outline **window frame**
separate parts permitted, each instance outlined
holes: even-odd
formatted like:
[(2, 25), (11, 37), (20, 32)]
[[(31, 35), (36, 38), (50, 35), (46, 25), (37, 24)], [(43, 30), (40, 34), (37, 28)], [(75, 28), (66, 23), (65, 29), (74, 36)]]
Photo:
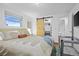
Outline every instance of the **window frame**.
[[(9, 26), (9, 27), (22, 27), (22, 17), (21, 18), (20, 17), (18, 21), (20, 25), (20, 26), (10, 26), (7, 24), (7, 21), (10, 21), (6, 19), (7, 16), (9, 16), (9, 15), (7, 15), (5, 16), (5, 21), (7, 26)], [(13, 17), (17, 17), (17, 16), (14, 16), (12, 15)], [(10, 15), (11, 16), (11, 15)]]

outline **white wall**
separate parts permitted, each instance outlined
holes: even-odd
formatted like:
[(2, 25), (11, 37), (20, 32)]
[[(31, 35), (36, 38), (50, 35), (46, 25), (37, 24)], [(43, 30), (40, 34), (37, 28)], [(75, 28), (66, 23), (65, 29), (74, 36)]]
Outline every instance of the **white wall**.
[(37, 29), (36, 22), (36, 18), (31, 19), (33, 20), (32, 23), (32, 32), (35, 36), (37, 33)]
[[(69, 22), (68, 20), (68, 31), (71, 32), (72, 30), (72, 20), (73, 14), (74, 16), (76, 12), (79, 11), (79, 4), (76, 4), (75, 6), (71, 11), (68, 16), (69, 20), (68, 18)], [(74, 36), (78, 38), (79, 38), (79, 27), (74, 27)]]
[(59, 29), (58, 24), (59, 26), (59, 19), (55, 18), (50, 19), (52, 20), (52, 37), (53, 37), (55, 42), (58, 42), (58, 37)]
[(20, 11), (17, 12), (16, 9), (11, 9), (9, 6), (9, 8), (6, 6), (4, 6), (3, 10), (4, 8), (4, 13), (6, 10), (9, 15), (11, 12), (11, 15), (18, 16), (18, 17), (22, 17), (22, 19), (21, 26), (27, 28), (27, 20), (31, 17), (28, 17), (28, 16), (24, 14)]
[[(61, 29), (60, 30), (64, 36), (71, 36), (71, 27), (69, 30), (70, 25), (69, 27), (70, 22), (69, 24), (68, 20), (69, 22), (68, 17), (68, 16), (61, 18), (60, 19), (60, 23)], [(59, 28), (60, 28), (60, 27), (59, 26)]]
[[(75, 15), (76, 12), (79, 11), (79, 4), (76, 4), (75, 6), (69, 14), (69, 18), (68, 29), (71, 30), (72, 22), (72, 16)], [(78, 38), (79, 40), (79, 25), (78, 27), (74, 27), (74, 37)], [(77, 44), (73, 46), (77, 49), (78, 52), (79, 50), (79, 44)]]
[[(15, 11), (9, 8), (8, 8), (5, 6), (1, 4), (0, 5), (0, 28), (5, 27), (7, 27), (5, 20), (5, 16), (4, 18), (5, 14), (6, 9), (8, 11), (9, 11), (15, 15), (17, 15), (22, 16)], [(23, 27), (24, 21), (22, 24), (23, 28), (24, 26)], [(9, 13), (8, 12), (8, 14), (9, 14)]]
[(59, 28), (59, 32), (63, 37), (65, 34), (65, 20), (64, 19), (60, 19), (58, 27)]
[(5, 24), (4, 15), (4, 11), (1, 4), (0, 5), (0, 28), (7, 26)]
[(63, 17), (61, 18), (53, 18), (51, 19), (52, 23), (52, 37), (53, 37), (55, 42), (58, 42), (58, 37), (59, 35), (64, 36), (69, 33), (67, 33), (67, 29), (68, 25), (67, 27), (68, 20), (67, 17)]
[(12, 12), (14, 15), (23, 16), (22, 23), (22, 27), (28, 28), (27, 27), (27, 21), (31, 21), (32, 23), (32, 28), (31, 29), (33, 34), (36, 34), (36, 20), (35, 19), (37, 18), (32, 17), (30, 17), (34, 15), (29, 16), (31, 15), (27, 15), (29, 14), (26, 12), (21, 11), (17, 11), (17, 8), (15, 9), (12, 8), (12, 6), (9, 7), (2, 4), (0, 4), (0, 28), (7, 27), (7, 25), (6, 25), (4, 17), (6, 15), (4, 13), (6, 10)]

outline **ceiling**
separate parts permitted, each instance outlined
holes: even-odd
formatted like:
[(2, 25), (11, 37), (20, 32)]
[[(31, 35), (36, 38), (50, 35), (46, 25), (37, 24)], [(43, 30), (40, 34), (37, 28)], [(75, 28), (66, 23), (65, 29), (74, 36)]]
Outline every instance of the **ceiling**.
[(4, 6), (5, 4), (6, 8), (10, 8), (17, 11), (17, 12), (21, 12), (25, 14), (28, 14), (30, 16), (40, 17), (45, 16), (57, 16), (61, 17), (62, 16), (66, 16), (72, 9), (75, 5), (75, 3), (38, 3), (40, 4), (34, 3), (5, 3), (3, 4)]

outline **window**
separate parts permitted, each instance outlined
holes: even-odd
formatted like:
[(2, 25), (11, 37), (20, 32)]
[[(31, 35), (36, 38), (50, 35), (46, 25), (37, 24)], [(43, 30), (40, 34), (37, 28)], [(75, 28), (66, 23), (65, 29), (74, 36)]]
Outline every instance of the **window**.
[(12, 16), (5, 16), (5, 18), (7, 26), (9, 26), (20, 27), (21, 25), (21, 18), (20, 17)]

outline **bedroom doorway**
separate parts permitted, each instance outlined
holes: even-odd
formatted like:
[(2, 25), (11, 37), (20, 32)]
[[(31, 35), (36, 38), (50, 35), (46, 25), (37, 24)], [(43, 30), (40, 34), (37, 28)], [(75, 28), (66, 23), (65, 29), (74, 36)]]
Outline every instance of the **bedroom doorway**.
[(59, 33), (61, 36), (65, 35), (65, 20), (60, 20), (59, 23), (59, 27), (58, 25), (59, 29)]

